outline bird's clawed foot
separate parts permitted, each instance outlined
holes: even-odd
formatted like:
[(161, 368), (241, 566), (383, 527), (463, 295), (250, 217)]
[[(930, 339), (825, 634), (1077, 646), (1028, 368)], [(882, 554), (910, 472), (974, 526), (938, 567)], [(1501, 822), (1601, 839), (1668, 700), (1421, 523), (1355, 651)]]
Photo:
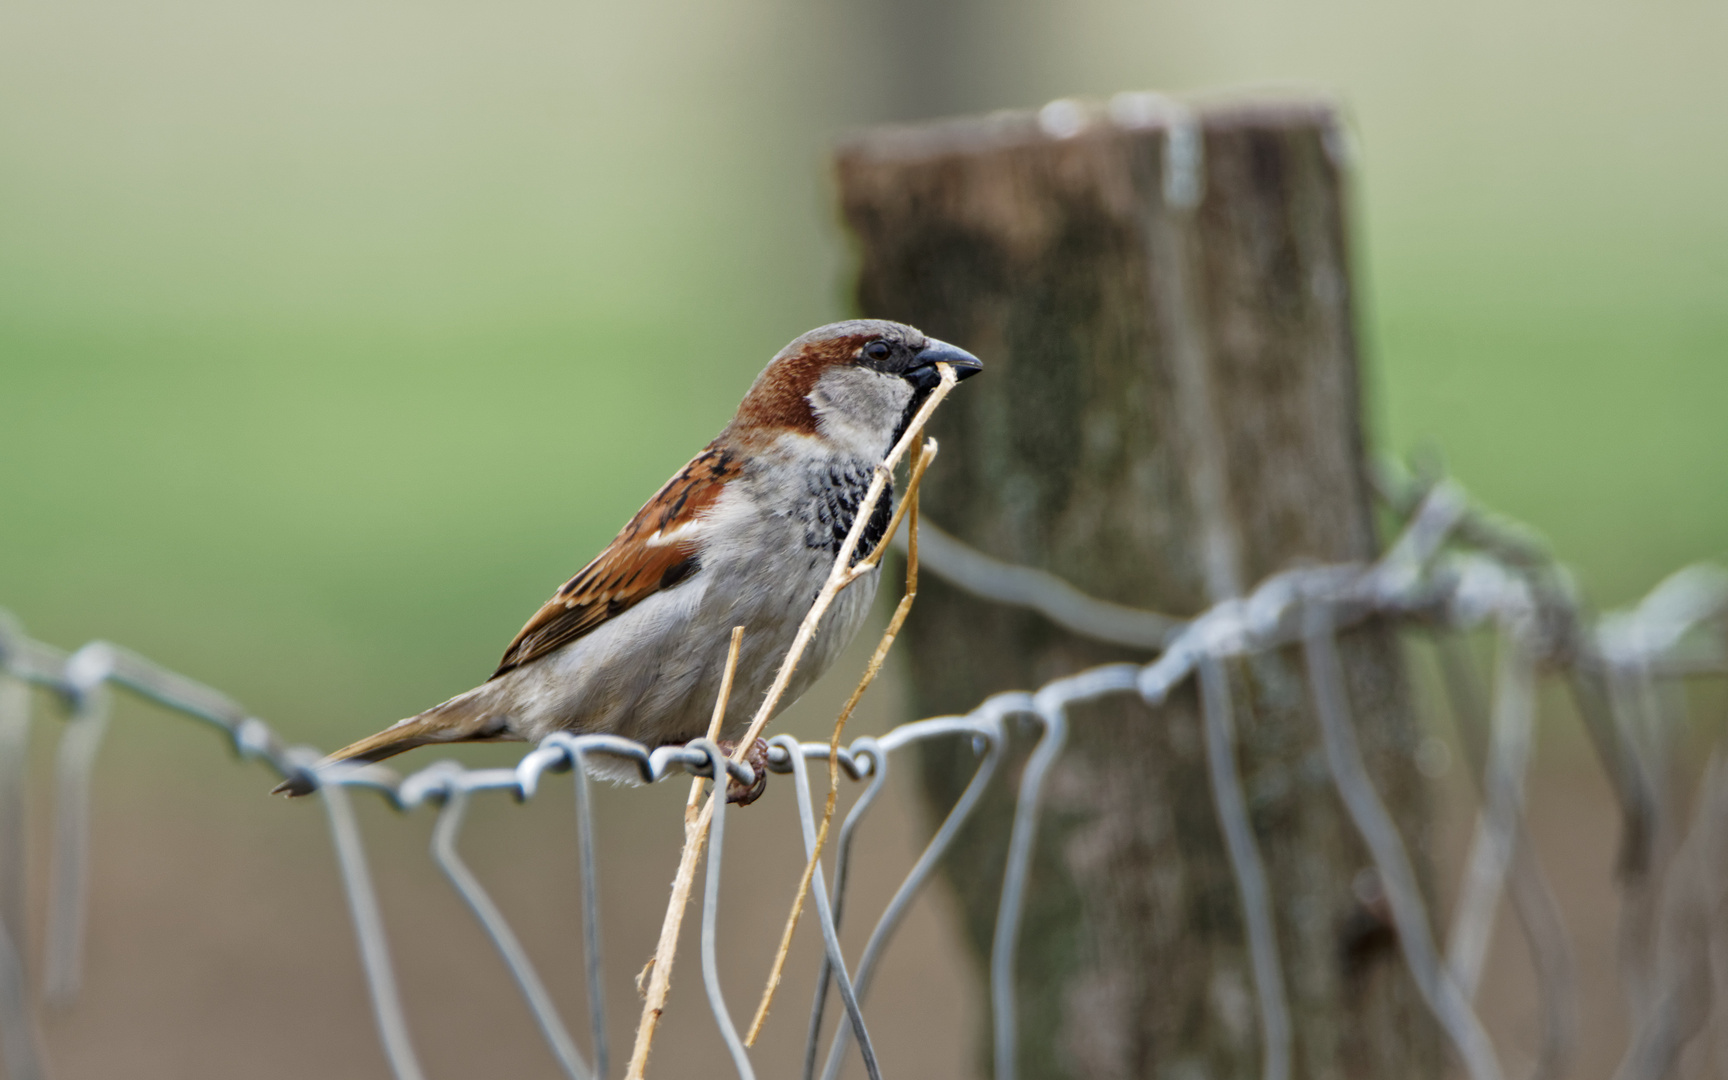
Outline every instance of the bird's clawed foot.
[[(758, 738), (743, 759), (755, 772), (754, 784), (746, 786), (734, 778), (728, 777), (727, 803), (745, 806), (754, 802), (764, 793), (767, 781), (769, 746), (765, 740)], [(736, 753), (738, 743), (731, 740), (720, 740), (717, 745), (729, 758)]]

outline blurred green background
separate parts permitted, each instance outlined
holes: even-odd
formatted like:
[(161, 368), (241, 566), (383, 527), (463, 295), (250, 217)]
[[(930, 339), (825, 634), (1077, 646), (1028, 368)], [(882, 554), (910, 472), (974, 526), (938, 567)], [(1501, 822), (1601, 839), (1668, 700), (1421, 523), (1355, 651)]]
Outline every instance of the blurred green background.
[(473, 684), (544, 596), (604, 543), (656, 485), (724, 423), (751, 376), (786, 339), (846, 312), (847, 245), (834, 222), (824, 157), (848, 125), (1126, 90), (1286, 85), (1333, 92), (1352, 113), (1359, 142), (1358, 243), (1375, 445), (1388, 452), (1433, 445), (1481, 499), (1544, 530), (1601, 603), (1624, 602), (1682, 563), (1728, 551), (1728, 8), (1712, 0), (1387, 4), (1364, 0), (950, 4), (671, 0), (649, 5), (164, 0), (19, 0), (0, 11), (0, 597), (37, 635), (67, 646), (106, 636), (229, 691), (294, 736), (329, 745)]

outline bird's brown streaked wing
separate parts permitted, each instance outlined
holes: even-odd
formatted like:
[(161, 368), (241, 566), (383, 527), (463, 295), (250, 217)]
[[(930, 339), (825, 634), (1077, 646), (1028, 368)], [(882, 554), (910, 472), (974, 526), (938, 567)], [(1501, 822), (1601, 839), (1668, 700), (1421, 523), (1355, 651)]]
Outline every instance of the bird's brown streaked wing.
[(724, 484), (739, 473), (742, 464), (732, 451), (713, 443), (693, 459), (646, 504), (603, 551), (541, 607), (510, 644), (492, 678), (537, 659), (577, 639), (655, 593), (676, 586), (698, 569), (698, 539), (689, 529), (720, 494)]

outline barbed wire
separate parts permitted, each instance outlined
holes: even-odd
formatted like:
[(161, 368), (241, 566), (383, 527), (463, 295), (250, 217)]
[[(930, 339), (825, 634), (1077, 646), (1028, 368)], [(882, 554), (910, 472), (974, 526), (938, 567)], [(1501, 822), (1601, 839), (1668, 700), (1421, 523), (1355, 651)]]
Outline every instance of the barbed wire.
[[(1624, 1080), (1658, 1077), (1710, 1016), (1709, 950), (1679, 944), (1728, 946), (1728, 929), (1700, 916), (1728, 897), (1728, 876), (1711, 844), (1728, 836), (1728, 766), (1713, 758), (1698, 812), (1684, 833), (1659, 796), (1685, 700), (1662, 690), (1673, 680), (1728, 671), (1728, 572), (1697, 566), (1670, 577), (1633, 609), (1592, 621), (1567, 576), (1526, 530), (1475, 508), (1456, 484), (1384, 474), (1380, 494), (1406, 525), (1379, 561), (1292, 569), (1186, 622), (1095, 600), (1046, 572), (1002, 564), (928, 528), (923, 535), (924, 568), (980, 596), (1037, 609), (1068, 629), (1103, 640), (1164, 649), (1152, 663), (1096, 667), (1028, 691), (995, 694), (966, 715), (925, 719), (853, 741), (837, 753), (843, 775), (867, 783), (841, 824), (830, 887), (819, 863), (812, 884), (824, 947), (806, 1043), (804, 1077), (815, 1077), (830, 983), (845, 1013), (822, 1062), (823, 1080), (832, 1080), (854, 1047), (872, 1080), (881, 1078), (862, 1005), (894, 932), (997, 774), (1017, 720), (1037, 736), (1017, 783), (989, 972), (995, 1077), (1016, 1076), (1016, 954), (1046, 775), (1064, 748), (1070, 707), (1111, 694), (1136, 694), (1154, 706), (1197, 677), (1211, 791), (1241, 905), (1258, 1013), (1263, 1077), (1288, 1080), (1293, 1033), (1270, 891), (1236, 764), (1235, 707), (1225, 665), (1241, 657), (1288, 647), (1302, 651), (1329, 775), (1366, 849), (1412, 980), (1472, 1080), (1499, 1080), (1505, 1072), (1473, 1006), (1501, 896), (1508, 893), (1534, 961), (1543, 1005), (1543, 1040), (1534, 1075), (1557, 1076), (1577, 1042), (1569, 943), (1523, 819), (1523, 784), (1533, 753), (1536, 678), (1544, 668), (1564, 674), (1620, 803), (1625, 826), (1619, 869), (1634, 1036), (1619, 1075)], [(606, 757), (651, 784), (674, 774), (712, 777), (720, 768), (748, 784), (755, 774), (707, 740), (656, 749), (609, 735), (552, 735), (508, 768), (470, 769), (444, 761), (403, 777), (385, 767), (324, 764), (314, 748), (292, 745), (224, 694), (101, 641), (67, 654), (30, 638), (0, 611), (0, 1048), (10, 1080), (36, 1080), (47, 1073), (20, 946), (23, 921), (22, 765), (31, 717), (28, 684), (48, 689), (68, 715), (55, 757), (54, 827), (42, 995), (62, 1003), (78, 993), (87, 887), (91, 781), (115, 687), (217, 728), (241, 757), (313, 784), (324, 804), (383, 1050), (398, 1080), (422, 1077), (391, 966), (385, 925), (348, 792), (368, 789), (399, 811), (436, 808), (432, 857), (498, 950), (555, 1061), (571, 1080), (609, 1076), (596, 852), (586, 761)], [(1337, 650), (1338, 634), (1374, 618), (1438, 632), (1445, 687), (1483, 797), (1443, 953), (1402, 837), (1363, 764)], [(591, 1058), (580, 1051), (508, 921), (460, 856), (457, 842), (473, 795), (497, 791), (530, 801), (548, 774), (573, 773)], [(977, 760), (974, 775), (882, 910), (855, 965), (849, 965), (839, 942), (855, 838), (900, 752), (928, 741), (963, 739)], [(707, 1002), (739, 1077), (755, 1076), (720, 987), (716, 932), (724, 847), (724, 799), (715, 801), (702, 901), (701, 964)], [(806, 857), (815, 849), (817, 813), (804, 763), (829, 759), (830, 746), (781, 736), (771, 742), (769, 770), (792, 774)], [(1500, 640), (1492, 695), (1479, 694), (1457, 632), (1492, 628)]]

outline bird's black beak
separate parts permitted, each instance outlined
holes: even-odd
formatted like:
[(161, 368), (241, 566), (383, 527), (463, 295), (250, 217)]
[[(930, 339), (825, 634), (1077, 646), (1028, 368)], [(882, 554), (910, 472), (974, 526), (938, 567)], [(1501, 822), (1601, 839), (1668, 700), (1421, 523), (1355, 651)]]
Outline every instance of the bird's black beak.
[(934, 389), (940, 383), (940, 373), (936, 365), (945, 363), (954, 368), (957, 380), (963, 380), (982, 370), (983, 366), (976, 357), (961, 348), (931, 338), (927, 344), (916, 356), (913, 365), (902, 376), (923, 392)]

